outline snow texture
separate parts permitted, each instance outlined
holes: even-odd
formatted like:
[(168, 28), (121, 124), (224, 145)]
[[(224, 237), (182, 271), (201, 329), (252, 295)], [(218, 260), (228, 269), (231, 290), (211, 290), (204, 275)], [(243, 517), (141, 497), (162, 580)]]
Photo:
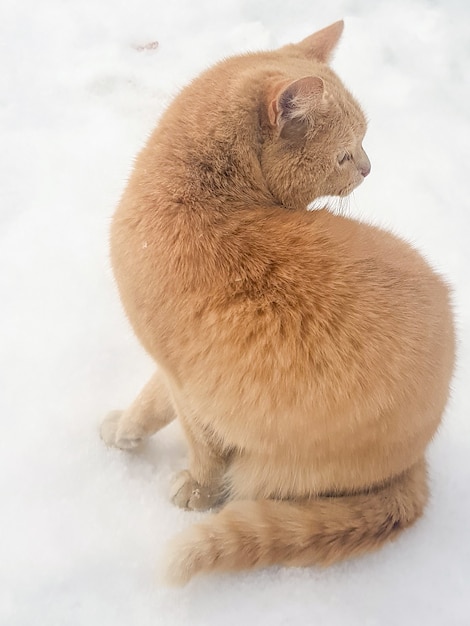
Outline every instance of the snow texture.
[[(469, 625), (470, 543), (468, 537), (470, 505), (469, 380), (470, 352), (469, 139), (470, 133), (469, 36), (470, 4), (464, 0), (333, 0), (329, 2), (261, 0), (192, 0), (114, 2), (103, 0), (2, 0), (0, 11), (1, 70), (0, 75), (0, 410), (2, 429), (0, 440), (0, 622), (1, 626), (162, 625), (316, 624), (330, 626)], [(413, 242), (452, 283), (459, 339), (458, 363), (445, 422), (430, 451), (432, 499), (424, 518), (396, 542), (377, 553), (324, 570), (273, 568), (259, 572), (202, 578), (181, 590), (167, 590), (158, 578), (160, 557), (170, 537), (204, 516), (172, 508), (167, 497), (170, 476), (186, 464), (186, 448), (176, 423), (159, 434), (138, 454), (105, 449), (97, 434), (100, 420), (109, 409), (127, 406), (152, 371), (152, 364), (135, 339), (121, 309), (108, 261), (108, 231), (110, 218), (136, 155), (166, 104), (191, 77), (220, 58), (243, 51), (275, 47), (299, 39), (344, 16), (347, 26), (333, 65), (364, 106), (371, 124), (364, 144), (372, 160), (372, 174), (350, 200), (349, 214), (383, 225)]]

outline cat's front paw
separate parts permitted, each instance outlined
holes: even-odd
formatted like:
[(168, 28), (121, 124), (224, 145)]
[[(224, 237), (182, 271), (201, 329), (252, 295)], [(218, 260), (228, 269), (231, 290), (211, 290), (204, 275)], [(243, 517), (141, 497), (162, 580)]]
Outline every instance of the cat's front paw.
[(183, 470), (176, 475), (171, 486), (170, 493), (171, 501), (177, 506), (189, 510), (201, 511), (209, 509), (217, 505), (221, 500), (220, 489), (214, 487), (202, 486), (196, 481), (193, 478), (188, 470)]
[(141, 433), (123, 428), (122, 419), (123, 411), (116, 410), (110, 412), (104, 419), (100, 428), (100, 435), (105, 444), (109, 446), (116, 447), (123, 450), (130, 450), (139, 446), (144, 439)]

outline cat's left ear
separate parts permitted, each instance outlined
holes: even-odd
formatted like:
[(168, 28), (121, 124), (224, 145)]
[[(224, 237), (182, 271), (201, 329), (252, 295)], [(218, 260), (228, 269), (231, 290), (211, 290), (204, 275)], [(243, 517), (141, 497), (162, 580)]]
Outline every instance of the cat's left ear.
[(333, 51), (337, 45), (344, 28), (344, 21), (340, 20), (306, 38), (295, 46), (307, 57), (326, 63), (330, 60)]
[(281, 137), (293, 139), (305, 135), (308, 124), (313, 112), (323, 108), (325, 95), (324, 83), (321, 78), (314, 76), (308, 76), (292, 81), (284, 81), (278, 84), (271, 94), (268, 106), (268, 117), (272, 126), (279, 129)]

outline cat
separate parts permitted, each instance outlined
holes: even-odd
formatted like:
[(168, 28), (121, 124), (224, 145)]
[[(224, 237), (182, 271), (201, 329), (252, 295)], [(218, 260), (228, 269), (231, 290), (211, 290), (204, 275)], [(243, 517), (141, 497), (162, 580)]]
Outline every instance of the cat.
[(139, 156), (111, 227), (111, 259), (123, 305), (138, 338), (159, 368), (128, 410), (111, 412), (102, 423), (101, 436), (107, 444), (130, 450), (178, 416), (189, 445), (189, 468), (175, 477), (171, 493), (174, 504), (195, 511), (226, 505), (221, 510), (177, 537), (171, 545), (167, 575), (169, 583), (183, 584), (200, 572), (241, 570), (278, 564), (294, 566), (327, 565), (378, 548), (420, 518), (428, 497), (425, 451), (439, 424), (448, 396), (454, 358), (454, 333), (448, 286), (411, 246), (386, 231), (325, 210), (306, 210), (316, 197), (347, 195), (369, 175), (370, 163), (362, 145), (367, 123), (360, 107), (328, 64), (343, 30), (342, 20), (278, 51), (245, 54), (222, 61), (198, 77), (175, 98)]

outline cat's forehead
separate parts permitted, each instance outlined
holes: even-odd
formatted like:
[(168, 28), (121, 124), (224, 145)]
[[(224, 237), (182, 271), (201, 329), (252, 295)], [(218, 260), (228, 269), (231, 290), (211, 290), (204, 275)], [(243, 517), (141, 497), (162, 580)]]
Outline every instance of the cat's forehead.
[(282, 50), (251, 53), (227, 58), (212, 68), (212, 71), (220, 72), (235, 79), (246, 79), (240, 81), (239, 85), (247, 85), (251, 80), (254, 84), (269, 80), (286, 79), (296, 80), (307, 76), (319, 76), (324, 82), (328, 93), (337, 100), (343, 99), (350, 107), (358, 107), (356, 102), (337, 75), (327, 64), (293, 54), (288, 54)]
[(267, 93), (271, 92), (272, 86), (289, 80), (294, 81), (307, 76), (315, 76), (321, 78), (324, 83), (325, 91), (325, 96), (333, 105), (332, 109), (336, 110), (339, 117), (348, 121), (348, 126), (355, 136), (364, 136), (366, 129), (367, 123), (361, 107), (336, 74), (327, 64), (288, 51), (282, 49), (273, 51), (249, 53), (224, 59), (204, 73), (200, 78), (210, 85), (212, 90), (217, 90), (220, 99), (229, 99), (239, 102), (264, 100)]
[(316, 76), (322, 79), (325, 89), (325, 96), (330, 102), (335, 104), (343, 118), (347, 118), (351, 128), (356, 135), (364, 135), (367, 128), (367, 121), (361, 107), (357, 101), (334, 71), (326, 64), (313, 60), (295, 57), (293, 59), (289, 58), (284, 58), (281, 54), (280, 59), (279, 67), (284, 69), (287, 78), (297, 79), (306, 76)]

